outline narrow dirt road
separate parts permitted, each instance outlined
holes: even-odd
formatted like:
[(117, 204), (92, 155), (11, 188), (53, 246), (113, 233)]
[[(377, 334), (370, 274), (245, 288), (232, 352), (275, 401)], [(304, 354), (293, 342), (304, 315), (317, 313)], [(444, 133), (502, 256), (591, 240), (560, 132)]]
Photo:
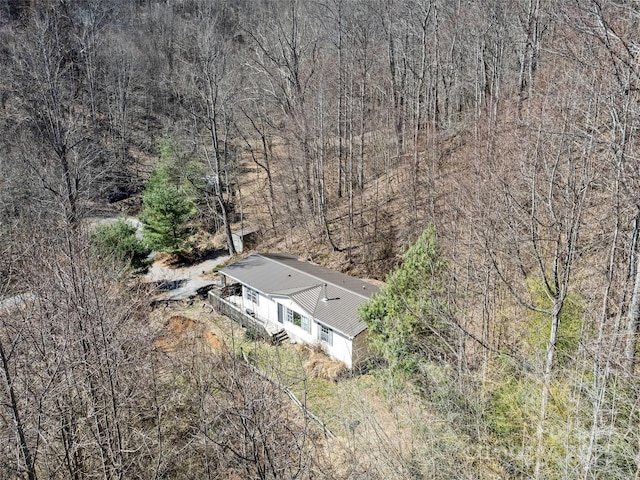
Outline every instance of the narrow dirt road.
[(163, 286), (165, 292), (159, 295), (157, 299), (174, 300), (178, 300), (187, 299), (196, 295), (197, 290), (214, 283), (208, 275), (214, 268), (228, 261), (230, 257), (227, 255), (219, 255), (196, 264), (182, 267), (174, 267), (166, 264), (162, 261), (155, 261), (145, 276), (145, 280), (158, 284)]
[[(199, 263), (186, 266), (171, 266), (160, 260), (155, 260), (144, 278), (147, 282), (156, 284), (162, 287), (156, 298), (158, 300), (181, 300), (190, 298), (196, 295), (197, 290), (212, 284), (211, 278), (207, 276), (213, 269), (229, 260), (229, 255), (219, 253)], [(143, 225), (137, 218), (129, 216), (124, 217), (114, 213), (106, 216), (89, 219), (89, 224), (94, 225), (114, 222), (123, 217), (129, 224), (136, 228), (136, 237), (141, 240)]]

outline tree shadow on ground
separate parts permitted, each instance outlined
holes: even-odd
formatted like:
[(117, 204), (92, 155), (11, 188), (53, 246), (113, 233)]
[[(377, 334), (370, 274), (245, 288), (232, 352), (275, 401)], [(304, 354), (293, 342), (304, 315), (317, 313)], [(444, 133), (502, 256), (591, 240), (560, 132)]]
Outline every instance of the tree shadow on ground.
[(219, 257), (227, 254), (227, 249), (218, 248), (217, 249), (199, 250), (195, 249), (191, 250), (174, 253), (165, 261), (166, 265), (175, 268), (189, 267), (208, 260), (213, 260)]

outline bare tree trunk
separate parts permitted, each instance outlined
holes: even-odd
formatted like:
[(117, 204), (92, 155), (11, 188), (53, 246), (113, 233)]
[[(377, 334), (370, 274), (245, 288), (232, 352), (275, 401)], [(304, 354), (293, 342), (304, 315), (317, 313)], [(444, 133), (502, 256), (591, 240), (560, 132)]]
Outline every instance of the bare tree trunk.
[(537, 69), (541, 47), (541, 36), (542, 34), (540, 22), (540, 0), (529, 0), (526, 17), (522, 26), (523, 28), (524, 45), (520, 55), (520, 69), (518, 83), (519, 98), (518, 109), (521, 110), (523, 101), (529, 96), (531, 96), (534, 84), (534, 80)]
[[(620, 219), (620, 176), (622, 172), (619, 162), (616, 176), (614, 192), (615, 200), (615, 224), (610, 247), (605, 290), (603, 295), (602, 310), (598, 327), (597, 343), (593, 368), (593, 391), (595, 396), (592, 406), (591, 428), (584, 466), (583, 480), (588, 480), (592, 474), (592, 465), (597, 443), (601, 432), (601, 418), (602, 408), (608, 387), (611, 370), (611, 362), (617, 346), (616, 335), (613, 335), (607, 349), (605, 345), (605, 340), (607, 320), (609, 316), (609, 305), (616, 266), (616, 253), (619, 247)], [(638, 217), (636, 217), (633, 239), (630, 251), (630, 263), (632, 265), (639, 232)], [(626, 298), (628, 293), (625, 288), (622, 298)], [(617, 324), (620, 320), (621, 309), (617, 316)]]
[[(245, 143), (249, 149), (253, 160), (256, 165), (264, 171), (267, 178), (267, 186), (269, 194), (269, 200), (268, 204), (271, 223), (274, 233), (277, 231), (276, 223), (277, 211), (276, 199), (273, 175), (271, 165), (271, 159), (272, 155), (271, 142), (267, 136), (266, 125), (258, 125), (252, 114), (243, 110), (246, 118), (251, 124), (255, 133), (259, 136), (261, 144), (262, 156), (262, 161), (258, 160), (255, 149), (252, 145), (250, 139), (244, 136)], [(256, 117), (262, 116), (256, 110)]]
[(397, 45), (398, 40), (395, 23), (392, 19), (396, 14), (390, 10), (393, 8), (391, 1), (387, 8), (389, 9), (385, 14), (388, 22), (387, 26), (388, 56), (388, 64), (390, 76), (393, 104), (393, 115), (396, 146), (396, 155), (401, 155), (404, 151), (404, 130), (405, 126), (404, 111), (404, 105), (405, 101), (404, 96), (405, 92), (404, 77), (399, 64), (402, 60), (398, 58)]
[[(547, 346), (542, 382), (542, 389), (538, 420), (536, 432), (536, 452), (534, 472), (534, 479), (540, 478), (545, 446), (544, 436), (546, 431), (546, 420), (550, 393), (556, 346), (560, 324), (560, 313), (566, 296), (566, 292), (560, 292), (554, 296), (553, 308), (551, 318), (551, 330)], [(561, 285), (555, 283), (558, 287)]]
[(9, 395), (8, 402), (4, 402), (11, 410), (13, 422), (20, 449), (23, 465), (22, 469), (25, 471), (29, 480), (36, 480), (37, 477), (34, 464), (35, 460), (25, 434), (25, 429), (22, 420), (17, 395), (14, 386), (10, 368), (2, 336), (0, 331), (0, 358), (5, 387)]
[[(630, 253), (632, 260), (632, 266), (635, 261), (635, 274), (633, 277), (633, 289), (630, 303), (627, 315), (627, 325), (625, 341), (625, 357), (626, 367), (630, 375), (633, 375), (636, 366), (637, 344), (637, 338), (640, 326), (640, 262), (637, 257), (634, 244)], [(637, 238), (640, 218), (640, 209), (634, 220), (634, 238)]]
[(338, 43), (337, 47), (338, 51), (338, 150), (337, 155), (338, 159), (337, 178), (337, 194), (338, 198), (342, 198), (343, 194), (344, 174), (344, 152), (345, 130), (346, 87), (344, 51), (343, 16), (343, 0), (337, 0), (337, 13)]

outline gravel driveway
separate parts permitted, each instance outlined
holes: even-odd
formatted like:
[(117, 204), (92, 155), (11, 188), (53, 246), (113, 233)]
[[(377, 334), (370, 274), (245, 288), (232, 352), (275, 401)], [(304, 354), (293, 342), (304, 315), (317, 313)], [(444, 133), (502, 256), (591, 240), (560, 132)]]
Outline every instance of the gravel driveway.
[(184, 267), (171, 267), (157, 261), (153, 263), (145, 277), (147, 281), (165, 285), (165, 292), (159, 296), (159, 299), (168, 300), (176, 300), (187, 299), (196, 295), (197, 290), (203, 287), (214, 284), (212, 280), (205, 275), (210, 272), (216, 267), (228, 261), (230, 257), (227, 255), (220, 255), (215, 258), (209, 259), (197, 264)]
[[(206, 278), (206, 274), (210, 272), (216, 267), (228, 261), (230, 255), (220, 255), (213, 258), (208, 259), (200, 263), (183, 267), (173, 267), (166, 265), (161, 261), (154, 261), (148, 272), (144, 277), (145, 281), (163, 286), (162, 292), (158, 294), (157, 300), (178, 300), (187, 299), (195, 296), (198, 289), (213, 284), (211, 278)], [(142, 239), (143, 224), (135, 217), (127, 217), (123, 218), (136, 229), (136, 238)], [(94, 225), (114, 222), (123, 217), (108, 216), (89, 219), (89, 225)]]

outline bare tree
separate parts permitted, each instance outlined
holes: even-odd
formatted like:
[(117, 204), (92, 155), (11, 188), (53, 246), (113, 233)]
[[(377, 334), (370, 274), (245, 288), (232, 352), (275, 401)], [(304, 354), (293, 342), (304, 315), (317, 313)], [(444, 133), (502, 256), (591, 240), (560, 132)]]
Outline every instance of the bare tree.
[(211, 193), (216, 202), (212, 212), (219, 216), (225, 232), (229, 253), (236, 254), (231, 234), (231, 218), (232, 200), (235, 193), (232, 186), (234, 164), (232, 136), (234, 132), (234, 104), (237, 93), (241, 87), (242, 77), (231, 57), (233, 47), (233, 33), (226, 35), (220, 30), (225, 11), (203, 1), (198, 5), (195, 16), (190, 22), (186, 21), (179, 60), (183, 63), (174, 86), (182, 104), (194, 120), (195, 125), (203, 130), (204, 136), (198, 131), (194, 132), (197, 143), (203, 147), (202, 152), (210, 180)]
[[(39, 4), (30, 11), (27, 27), (21, 35), (13, 38), (14, 61), (12, 68), (16, 87), (15, 96), (11, 98), (16, 133), (15, 138), (21, 140), (22, 160), (30, 167), (32, 176), (38, 179), (42, 188), (50, 194), (59, 211), (70, 224), (77, 225), (82, 215), (80, 201), (100, 173), (98, 166), (99, 153), (94, 136), (94, 89), (88, 85), (83, 73), (94, 68), (85, 64), (79, 56), (81, 47), (76, 43), (74, 18), (63, 4), (50, 8)], [(92, 59), (95, 52), (87, 46), (85, 53), (91, 51)]]
[[(3, 411), (11, 416), (12, 422), (3, 426), (1, 435), (8, 441), (1, 463), (5, 469), (13, 466), (31, 478), (120, 478), (141, 472), (136, 456), (147, 453), (140, 420), (146, 409), (146, 370), (149, 341), (139, 323), (144, 309), (135, 295), (125, 293), (117, 271), (108, 272), (97, 266), (75, 230), (65, 228), (61, 234), (46, 230), (47, 242), (37, 242), (31, 252), (33, 256), (21, 273), (26, 290), (14, 305), (0, 311), (0, 356), (3, 378)], [(11, 451), (21, 452), (19, 464), (11, 460)]]

